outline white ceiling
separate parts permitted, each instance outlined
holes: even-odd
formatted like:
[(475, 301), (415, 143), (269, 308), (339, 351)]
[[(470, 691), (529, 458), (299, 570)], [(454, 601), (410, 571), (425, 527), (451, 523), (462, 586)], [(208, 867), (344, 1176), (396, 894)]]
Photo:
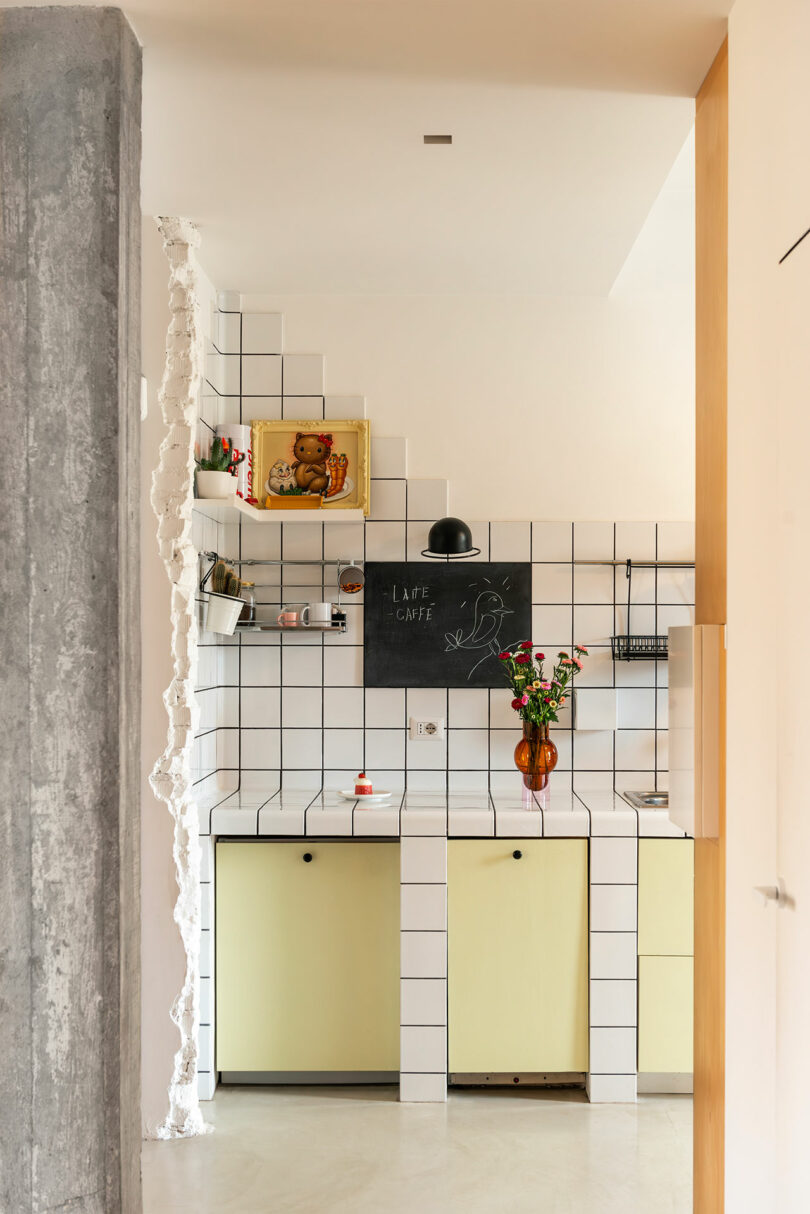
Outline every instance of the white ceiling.
[[(201, 261), (216, 285), (251, 292), (608, 292), (616, 280), (690, 131), (695, 93), (721, 41), (730, 0), (129, 0), (123, 5), (144, 45), (144, 130), (143, 207), (146, 214), (183, 214), (198, 221), (202, 235)], [(424, 133), (453, 134), (453, 146), (423, 146)]]

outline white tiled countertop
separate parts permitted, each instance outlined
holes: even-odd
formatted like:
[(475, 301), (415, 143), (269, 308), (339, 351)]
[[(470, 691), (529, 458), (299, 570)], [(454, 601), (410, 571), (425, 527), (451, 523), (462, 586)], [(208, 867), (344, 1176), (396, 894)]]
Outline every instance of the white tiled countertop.
[(637, 810), (616, 792), (564, 791), (533, 795), (530, 805), (524, 805), (519, 796), (491, 791), (487, 794), (395, 793), (386, 806), (363, 806), (332, 791), (290, 791), (276, 789), (229, 793), (200, 803), (200, 835), (296, 837), (391, 837), (435, 835), (446, 837), (685, 837), (685, 833), (671, 822), (665, 810)]

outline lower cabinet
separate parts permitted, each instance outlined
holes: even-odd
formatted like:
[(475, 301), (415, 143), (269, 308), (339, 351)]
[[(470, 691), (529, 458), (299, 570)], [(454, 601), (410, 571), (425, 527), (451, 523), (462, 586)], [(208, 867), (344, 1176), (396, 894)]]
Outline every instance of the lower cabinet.
[(677, 1073), (691, 1073), (693, 1068), (693, 958), (689, 956), (641, 956), (639, 960), (638, 997), (639, 1001), (638, 1072)]
[(638, 1072), (663, 1076), (692, 1073), (693, 1068), (693, 900), (694, 844), (691, 839), (641, 839), (639, 845), (638, 941)]
[(489, 1072), (585, 1072), (588, 1068), (588, 842), (583, 839), (450, 840), (448, 847), (448, 1037), (450, 1073), (462, 1074)]
[(302, 842), (221, 842), (216, 849), (216, 1067), (224, 1072), (282, 1073), (297, 1072), (396, 1072), (399, 1068), (399, 846), (395, 843), (359, 842)]

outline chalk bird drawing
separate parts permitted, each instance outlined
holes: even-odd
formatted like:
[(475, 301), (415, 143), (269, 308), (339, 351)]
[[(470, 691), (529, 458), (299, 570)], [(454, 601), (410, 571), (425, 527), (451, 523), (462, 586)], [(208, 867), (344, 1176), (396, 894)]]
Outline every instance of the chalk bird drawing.
[(469, 650), (473, 656), (480, 655), (468, 672), (468, 680), (480, 664), (492, 656), (496, 656), (501, 650), (499, 635), (504, 616), (512, 614), (511, 609), (506, 608), (500, 594), (491, 589), (481, 591), (475, 600), (472, 626), (467, 633), (462, 627), (451, 633), (445, 633), (446, 651)]

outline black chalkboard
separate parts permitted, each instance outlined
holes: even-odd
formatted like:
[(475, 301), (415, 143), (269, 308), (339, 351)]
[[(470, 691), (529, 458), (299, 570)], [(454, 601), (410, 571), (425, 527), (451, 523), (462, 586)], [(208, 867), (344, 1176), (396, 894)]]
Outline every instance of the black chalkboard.
[(372, 562), (365, 564), (364, 623), (364, 683), (370, 687), (505, 687), (497, 653), (531, 636), (531, 564), (525, 563), (456, 562)]

